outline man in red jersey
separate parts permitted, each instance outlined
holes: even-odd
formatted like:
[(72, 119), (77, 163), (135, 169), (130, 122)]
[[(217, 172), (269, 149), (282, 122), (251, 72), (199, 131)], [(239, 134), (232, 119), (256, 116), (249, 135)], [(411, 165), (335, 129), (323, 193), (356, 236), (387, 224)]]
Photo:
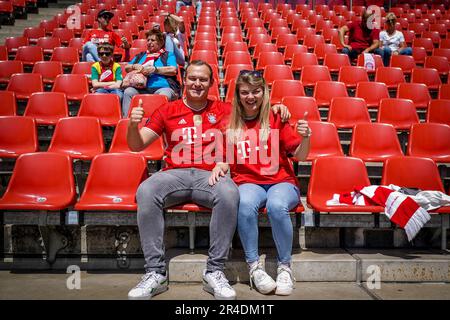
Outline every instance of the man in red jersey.
[(207, 182), (215, 163), (214, 158), (203, 156), (211, 153), (211, 149), (222, 146), (222, 131), (226, 126), (232, 105), (219, 101), (212, 101), (207, 99), (209, 89), (213, 84), (213, 73), (211, 67), (203, 61), (191, 61), (187, 68), (183, 81), (186, 93), (182, 99), (165, 104), (155, 111), (142, 129), (137, 128), (143, 118), (144, 110), (140, 106), (132, 109), (128, 128), (127, 139), (130, 150), (140, 151), (163, 134), (167, 143), (165, 154), (166, 169), (154, 174), (139, 186), (136, 197), (138, 206), (138, 224), (145, 261), (146, 273), (139, 284), (128, 293), (129, 299), (148, 299), (157, 294), (167, 290), (167, 277), (163, 243), (164, 225), (163, 209), (186, 202), (193, 202), (212, 209), (210, 228), (210, 244), (206, 269), (203, 273), (204, 289), (214, 295), (216, 299), (236, 299), (236, 292), (229, 284), (223, 272), (224, 266), (235, 230), (239, 198), (239, 193), (236, 185), (228, 176), (212, 187)]

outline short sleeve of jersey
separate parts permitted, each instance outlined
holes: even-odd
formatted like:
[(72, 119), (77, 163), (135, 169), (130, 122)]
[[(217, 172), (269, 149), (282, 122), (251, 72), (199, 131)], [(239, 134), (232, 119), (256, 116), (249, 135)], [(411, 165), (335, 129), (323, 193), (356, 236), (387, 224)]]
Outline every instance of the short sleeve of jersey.
[(91, 35), (92, 31), (89, 31), (85, 37), (83, 42), (85, 43), (89, 41), (90, 41), (91, 37)]
[(278, 116), (278, 119), (280, 127), (280, 141), (288, 155), (292, 155), (300, 144), (301, 140), (300, 136), (296, 133), (294, 127), (292, 127), (288, 122), (282, 123)]
[(120, 36), (115, 32), (112, 32), (112, 36), (113, 44), (114, 45), (118, 47), (122, 45), (122, 41)]
[(93, 65), (91, 68), (91, 80), (99, 80), (99, 75), (97, 70)]
[(123, 79), (122, 74), (122, 70), (121, 66), (118, 66), (116, 70), (115, 76), (115, 80), (119, 80), (122, 81)]
[(153, 112), (149, 119), (147, 121), (144, 127), (151, 129), (153, 131), (160, 136), (163, 134), (165, 126), (164, 123), (164, 119), (163, 110), (167, 110), (168, 109), (164, 105), (159, 108)]

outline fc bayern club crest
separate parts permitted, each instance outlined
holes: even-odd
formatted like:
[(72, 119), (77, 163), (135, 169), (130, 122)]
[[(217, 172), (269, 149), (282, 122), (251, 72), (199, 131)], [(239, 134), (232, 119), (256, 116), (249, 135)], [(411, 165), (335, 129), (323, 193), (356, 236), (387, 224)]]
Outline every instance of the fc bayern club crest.
[(211, 124), (215, 124), (217, 122), (216, 115), (212, 113), (209, 113), (207, 114), (208, 120)]

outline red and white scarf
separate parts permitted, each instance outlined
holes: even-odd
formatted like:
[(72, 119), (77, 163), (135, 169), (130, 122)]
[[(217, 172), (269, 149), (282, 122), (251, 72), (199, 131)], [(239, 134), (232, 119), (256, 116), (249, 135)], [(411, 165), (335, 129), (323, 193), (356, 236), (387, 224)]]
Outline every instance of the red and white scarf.
[(146, 56), (146, 58), (142, 65), (145, 67), (152, 66), (154, 65), (154, 61), (156, 61), (160, 56), (166, 52), (164, 48), (163, 48), (158, 51), (159, 52), (153, 53), (149, 53), (151, 52), (147, 51)]
[(353, 192), (338, 194), (334, 194), (332, 199), (327, 201), (327, 205), (378, 205), (385, 208), (385, 213), (391, 221), (405, 230), (409, 241), (413, 239), (421, 229), (431, 218), (427, 211), (418, 205), (413, 198), (395, 190), (389, 186), (382, 186), (372, 185), (364, 187), (355, 187)]

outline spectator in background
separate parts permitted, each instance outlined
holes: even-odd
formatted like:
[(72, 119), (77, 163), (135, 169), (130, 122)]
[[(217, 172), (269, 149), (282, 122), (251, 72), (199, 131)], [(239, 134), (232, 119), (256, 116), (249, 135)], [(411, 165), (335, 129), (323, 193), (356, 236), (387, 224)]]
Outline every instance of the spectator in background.
[(127, 37), (121, 37), (115, 32), (109, 29), (108, 26), (110, 21), (114, 15), (113, 12), (103, 9), (98, 12), (97, 19), (99, 27), (98, 29), (92, 29), (86, 36), (84, 40), (84, 44), (82, 50), (82, 61), (98, 62), (100, 59), (98, 55), (98, 50), (97, 45), (104, 43), (108, 43), (113, 46), (121, 47), (127, 50), (131, 47), (126, 38)]
[(197, 18), (199, 17), (201, 12), (202, 6), (201, 0), (178, 0), (176, 3), (176, 13), (179, 13), (181, 7), (186, 6), (194, 6), (196, 9), (196, 14)]
[(385, 24), (386, 26), (385, 30), (380, 32), (380, 46), (383, 51), (383, 62), (386, 67), (390, 65), (390, 59), (391, 55), (412, 55), (412, 47), (407, 47), (404, 36), (402, 32), (396, 29), (396, 17), (394, 13), (391, 12), (386, 15), (386, 20)]
[[(360, 53), (373, 53), (383, 56), (383, 51), (379, 47), (379, 39), (380, 29), (373, 27), (369, 18), (375, 13), (371, 13), (364, 11), (361, 17), (361, 22), (353, 21), (339, 29), (339, 36), (341, 44), (343, 47), (342, 52), (348, 55), (351, 60), (355, 60)], [(345, 44), (345, 35), (348, 31), (349, 35), (349, 45)]]
[(122, 102), (123, 92), (120, 88), (123, 80), (122, 75), (122, 71), (121, 66), (117, 63), (113, 61), (113, 55), (114, 47), (110, 45), (105, 43), (98, 46), (98, 54), (100, 58), (100, 62), (95, 62), (92, 66), (91, 77), (93, 89), (94, 93), (112, 93), (118, 95)]
[(161, 94), (167, 96), (169, 101), (177, 99), (180, 94), (180, 86), (176, 79), (176, 75), (178, 70), (176, 60), (174, 53), (164, 49), (165, 45), (165, 36), (161, 31), (153, 29), (146, 33), (148, 45), (148, 50), (135, 56), (125, 68), (125, 72), (129, 72), (135, 70), (147, 76), (147, 83), (145, 89), (137, 89), (133, 87), (129, 87), (124, 90), (124, 95), (122, 107), (123, 117), (127, 117), (132, 97), (138, 94)]
[(176, 59), (178, 65), (184, 67), (186, 62), (185, 57), (184, 49), (186, 40), (185, 31), (185, 27), (184, 23), (183, 18), (172, 14), (168, 14), (164, 21), (164, 30), (166, 34), (165, 45), (165, 50), (174, 52)]

